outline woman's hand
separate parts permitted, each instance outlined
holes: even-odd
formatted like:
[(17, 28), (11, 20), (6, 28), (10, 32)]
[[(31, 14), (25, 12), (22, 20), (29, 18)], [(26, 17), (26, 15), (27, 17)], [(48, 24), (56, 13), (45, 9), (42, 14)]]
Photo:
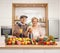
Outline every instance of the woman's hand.
[(28, 31), (30, 33), (32, 33), (32, 28), (29, 28)]

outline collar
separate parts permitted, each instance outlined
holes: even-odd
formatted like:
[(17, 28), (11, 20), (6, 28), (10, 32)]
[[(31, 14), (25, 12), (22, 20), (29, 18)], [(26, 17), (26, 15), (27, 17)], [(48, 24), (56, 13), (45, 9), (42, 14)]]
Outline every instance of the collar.
[(26, 25), (24, 24), (20, 22), (21, 25)]

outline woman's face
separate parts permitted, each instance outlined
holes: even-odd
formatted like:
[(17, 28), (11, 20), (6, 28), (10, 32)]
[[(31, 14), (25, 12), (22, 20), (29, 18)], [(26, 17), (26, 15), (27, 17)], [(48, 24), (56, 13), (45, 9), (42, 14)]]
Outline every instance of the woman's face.
[(32, 22), (33, 26), (36, 26), (38, 24), (38, 20), (37, 19), (33, 19)]

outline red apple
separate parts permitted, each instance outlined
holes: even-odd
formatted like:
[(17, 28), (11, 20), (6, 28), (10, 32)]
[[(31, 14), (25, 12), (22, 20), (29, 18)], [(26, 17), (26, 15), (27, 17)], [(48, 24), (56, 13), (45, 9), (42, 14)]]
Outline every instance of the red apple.
[(12, 45), (12, 41), (8, 41), (7, 43), (8, 45)]
[(21, 41), (21, 45), (24, 45), (26, 43), (22, 42)]
[(16, 41), (16, 43), (17, 45), (21, 45), (21, 42), (20, 41)]
[(46, 42), (42, 43), (45, 45), (46, 45)]
[(27, 41), (27, 45), (30, 45), (32, 43), (29, 41)]

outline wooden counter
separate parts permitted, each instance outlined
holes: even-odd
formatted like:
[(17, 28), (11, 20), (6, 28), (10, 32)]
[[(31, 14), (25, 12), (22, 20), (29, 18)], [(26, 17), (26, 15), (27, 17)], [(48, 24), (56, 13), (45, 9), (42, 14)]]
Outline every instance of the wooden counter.
[(0, 49), (60, 49), (60, 42), (58, 42), (58, 45), (6, 45), (2, 43), (0, 43)]
[(0, 47), (0, 49), (60, 49), (60, 46), (56, 45), (58, 46), (53, 45), (55, 46), (49, 45), (51, 46), (46, 45), (42, 46), (44, 45), (8, 45)]
[(58, 46), (53, 45), (55, 46), (49, 45), (51, 46), (46, 45), (42, 46), (44, 45), (19, 45), (21, 46), (17, 45), (8, 45), (0, 47), (0, 49), (60, 49), (60, 46), (56, 45)]

